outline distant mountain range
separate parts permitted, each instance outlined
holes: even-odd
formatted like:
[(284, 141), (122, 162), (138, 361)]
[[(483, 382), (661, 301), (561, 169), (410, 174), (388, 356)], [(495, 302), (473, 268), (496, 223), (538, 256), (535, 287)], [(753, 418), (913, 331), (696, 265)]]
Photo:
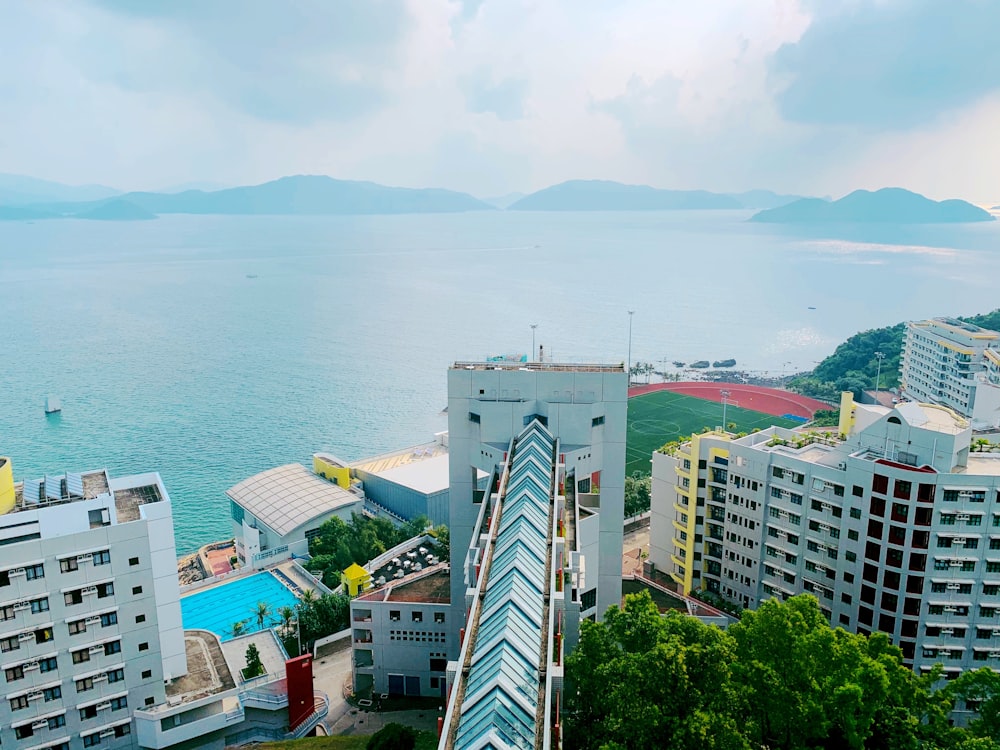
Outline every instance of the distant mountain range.
[(120, 190), (100, 185), (73, 186), (25, 176), (0, 173), (0, 206), (19, 206), (43, 203), (66, 201), (92, 201), (104, 199), (120, 194)]
[(763, 190), (756, 190), (738, 194), (723, 194), (700, 190), (663, 190), (644, 185), (630, 185), (611, 181), (597, 180), (574, 180), (552, 186), (526, 196), (509, 206), (509, 210), (564, 211), (635, 211), (658, 210), (766, 208), (780, 205), (797, 200), (801, 196), (784, 196)]
[(923, 196), (900, 188), (884, 188), (873, 192), (864, 190), (855, 191), (838, 200), (830, 202), (814, 198), (801, 199), (789, 204), (760, 212), (751, 217), (751, 221), (764, 223), (805, 224), (885, 223), (903, 224), (978, 222), (996, 220), (988, 212), (965, 201), (957, 200), (934, 201)]
[(432, 213), (493, 210), (492, 206), (467, 194), (441, 189), (415, 189), (388, 187), (369, 182), (342, 181), (323, 176), (292, 176), (254, 186), (233, 188), (211, 192), (190, 190), (174, 194), (146, 192), (131, 192), (102, 200), (83, 202), (43, 202), (0, 214), (0, 218), (97, 218), (109, 220), (122, 220), (154, 218), (160, 214), (218, 214), (241, 215), (257, 214), (299, 215)]

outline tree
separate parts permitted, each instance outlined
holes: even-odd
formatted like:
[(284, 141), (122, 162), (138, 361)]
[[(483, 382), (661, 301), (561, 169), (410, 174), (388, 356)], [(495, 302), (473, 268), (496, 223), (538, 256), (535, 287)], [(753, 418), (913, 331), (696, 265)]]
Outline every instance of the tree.
[(304, 648), (316, 640), (340, 631), (348, 626), (350, 599), (346, 596), (339, 594), (325, 594), (306, 602), (304, 597), (299, 602), (299, 621), (300, 635)]
[(254, 643), (250, 643), (247, 648), (245, 654), (247, 665), (243, 671), (244, 679), (248, 680), (264, 674), (265, 670), (257, 647)]
[(651, 478), (637, 473), (625, 478), (624, 493), (624, 512), (626, 519), (635, 516), (650, 510), (651, 484)]
[(291, 629), (292, 623), (295, 617), (295, 610), (289, 606), (283, 606), (278, 611), (281, 623), (281, 627), (283, 634), (287, 635)]
[(964, 673), (946, 687), (953, 699), (962, 700), (967, 708), (974, 710), (978, 714), (969, 724), (969, 728), (975, 736), (1000, 743), (1000, 675), (985, 667), (978, 670)]
[(263, 630), (268, 620), (272, 616), (272, 611), (269, 604), (263, 601), (258, 601), (254, 610), (253, 617), (256, 621), (258, 630)]
[(394, 722), (388, 724), (369, 738), (365, 750), (414, 750), (416, 745), (417, 731), (411, 728)]
[(247, 619), (244, 620), (236, 621), (231, 624), (228, 630), (228, 635), (233, 638), (237, 638), (247, 633), (246, 629)]

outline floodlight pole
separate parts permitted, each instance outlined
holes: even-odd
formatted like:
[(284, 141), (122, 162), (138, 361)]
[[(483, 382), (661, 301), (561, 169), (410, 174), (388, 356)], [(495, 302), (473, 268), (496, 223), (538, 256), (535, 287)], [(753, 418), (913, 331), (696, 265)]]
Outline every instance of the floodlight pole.
[(627, 382), (630, 387), (631, 384), (631, 359), (632, 337), (632, 321), (635, 310), (628, 310), (629, 319), (628, 340), (628, 359)]
[(723, 409), (723, 423), (722, 427), (724, 432), (728, 432), (728, 429), (726, 419), (726, 412), (728, 403), (728, 399), (730, 395), (730, 390), (721, 390), (720, 395), (722, 399)]
[(532, 344), (531, 355), (529, 361), (534, 362), (536, 357), (535, 340), (535, 334), (538, 324), (537, 323), (533, 324), (529, 324), (532, 331)]
[(885, 356), (883, 352), (877, 351), (873, 354), (876, 358), (878, 363), (877, 367), (876, 390), (876, 400), (878, 403), (878, 398), (880, 383), (880, 374), (882, 362)]

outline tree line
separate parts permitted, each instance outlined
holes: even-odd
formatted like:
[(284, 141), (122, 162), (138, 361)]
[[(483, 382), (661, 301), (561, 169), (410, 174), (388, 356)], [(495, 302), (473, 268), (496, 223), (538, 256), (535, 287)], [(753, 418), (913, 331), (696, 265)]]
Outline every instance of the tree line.
[[(857, 397), (862, 390), (874, 389), (878, 378), (881, 388), (887, 389), (899, 386), (900, 363), (903, 343), (905, 336), (905, 323), (899, 323), (893, 326), (873, 329), (857, 333), (838, 346), (834, 352), (817, 365), (811, 373), (791, 379), (787, 384), (790, 389), (808, 396), (835, 403), (839, 401), (841, 391), (852, 391)], [(1000, 308), (991, 312), (958, 319), (992, 330), (1000, 330)], [(874, 355), (880, 351), (884, 356), (879, 371), (879, 360)]]
[[(881, 632), (866, 637), (829, 626), (814, 596), (803, 594), (784, 601), (769, 600), (724, 631), (676, 611), (661, 615), (647, 592), (627, 596), (623, 608), (610, 607), (602, 623), (582, 622), (580, 642), (567, 659), (567, 694), (564, 720), (566, 747), (599, 750), (671, 748), (698, 750), (931, 750), (1000, 750), (1000, 676), (985, 668), (944, 683), (940, 664), (929, 674), (918, 675), (903, 665), (901, 651)], [(966, 728), (953, 727), (948, 717), (959, 701), (979, 711)]]

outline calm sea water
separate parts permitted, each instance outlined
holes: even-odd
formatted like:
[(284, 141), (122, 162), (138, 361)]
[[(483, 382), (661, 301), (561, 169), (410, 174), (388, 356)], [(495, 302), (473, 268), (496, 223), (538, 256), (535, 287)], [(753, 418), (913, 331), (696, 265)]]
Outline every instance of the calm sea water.
[[(853, 332), (916, 317), (983, 312), (1000, 304), (993, 290), (1000, 275), (999, 224), (842, 234), (840, 239), (815, 239), (745, 222), (746, 212), (697, 212), (550, 214), (487, 212), (470, 214), (384, 217), (166, 217), (146, 223), (65, 222), (0, 223), (0, 454), (12, 457), (17, 479), (105, 466), (114, 474), (159, 470), (173, 499), (179, 553), (230, 533), (225, 489), (258, 471), (327, 449), (349, 460), (422, 442), (446, 427), (446, 369), (451, 361), (531, 349), (531, 323), (538, 323), (537, 340), (559, 361), (625, 361), (628, 345), (628, 310), (633, 309), (632, 359), (648, 361), (735, 358), (742, 369), (806, 370)], [(49, 393), (62, 396), (63, 414), (46, 418), (41, 409)]]

